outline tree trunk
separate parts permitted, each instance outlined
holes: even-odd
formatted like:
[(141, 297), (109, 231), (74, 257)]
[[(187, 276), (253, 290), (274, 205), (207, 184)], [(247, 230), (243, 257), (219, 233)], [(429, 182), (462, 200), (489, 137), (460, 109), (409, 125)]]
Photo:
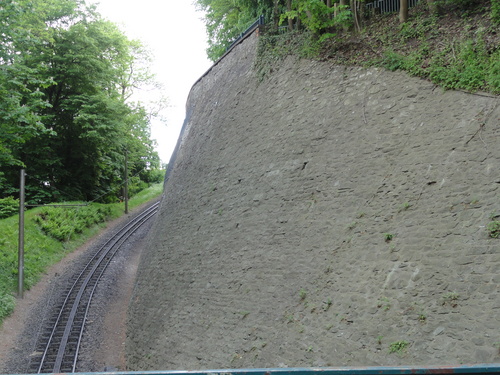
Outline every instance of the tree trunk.
[(359, 14), (358, 9), (359, 0), (352, 0), (351, 5), (351, 10), (353, 15), (354, 23), (355, 28), (356, 32), (361, 32), (360, 18)]
[[(344, 8), (340, 9), (339, 8), (337, 5), (344, 6), (350, 5), (348, 3), (349, 0), (340, 0), (340, 2), (334, 4), (335, 9), (334, 16), (336, 17), (338, 14), (339, 13), (344, 10)], [(344, 26), (344, 31), (347, 31), (348, 29), (348, 27), (346, 26)]]
[(274, 2), (273, 17), (273, 28), (276, 33), (278, 31), (279, 21), (279, 0), (275, 0)]
[[(292, 11), (292, 0), (287, 0), (286, 5), (288, 13)], [(289, 17), (288, 20), (288, 30), (291, 31), (293, 30), (293, 19)]]
[(399, 19), (400, 23), (404, 23), (408, 21), (408, 0), (400, 0), (400, 8)]

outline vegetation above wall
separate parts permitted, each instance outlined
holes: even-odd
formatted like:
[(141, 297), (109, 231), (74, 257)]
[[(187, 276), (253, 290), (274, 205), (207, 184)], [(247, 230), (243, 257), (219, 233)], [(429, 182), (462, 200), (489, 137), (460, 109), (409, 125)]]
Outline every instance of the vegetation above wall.
[[(499, 98), (451, 90), (445, 91), (430, 82), (380, 68), (349, 67), (325, 61), (291, 58), (271, 60), (274, 71), (258, 83), (254, 65), (260, 37), (254, 32), (209, 71), (192, 90), (188, 103), (187, 130), (170, 177), (158, 221), (150, 232), (128, 316), (127, 365), (130, 370), (297, 367), (392, 366), (499, 362), (498, 285), (499, 181), (498, 176)], [(299, 50), (298, 44), (290, 46), (290, 54)]]
[(314, 33), (304, 32), (280, 35), (267, 35), (261, 39), (257, 66), (261, 78), (269, 73), (274, 63), (289, 55), (297, 55), (301, 57), (327, 59), (335, 63), (346, 65), (379, 66), (391, 70), (403, 70), (414, 76), (428, 79), (447, 89), (461, 89), (473, 92), (484, 91), (496, 94), (500, 93), (500, 37), (497, 24), (492, 22), (490, 8), (481, 4), (465, 8), (454, 5), (442, 6), (442, 13), (431, 13), (424, 2), (409, 11), (409, 20), (401, 24), (394, 14), (382, 15), (370, 21), (360, 34), (347, 31), (340, 31), (325, 38), (319, 38)]
[(197, 0), (200, 7), (207, 11), (206, 21), (210, 45), (207, 55), (214, 59), (218, 58), (235, 37), (259, 14), (266, 15), (266, 31), (261, 39), (257, 66), (261, 78), (273, 69), (273, 65), (289, 54), (309, 58), (328, 59), (338, 64), (349, 65), (379, 66), (391, 70), (404, 70), (412, 75), (428, 79), (445, 88), (500, 93), (500, 47), (498, 29), (500, 22), (500, 1), (454, 0), (421, 0), (405, 14), (390, 13), (378, 14), (366, 5), (371, 1), (348, 0), (299, 0), (250, 2), (243, 0), (228, 2), (220, 0)]

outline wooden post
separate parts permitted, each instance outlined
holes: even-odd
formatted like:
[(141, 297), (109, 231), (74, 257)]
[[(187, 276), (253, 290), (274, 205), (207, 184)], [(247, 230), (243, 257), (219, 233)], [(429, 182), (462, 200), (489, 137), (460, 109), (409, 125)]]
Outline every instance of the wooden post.
[(25, 170), (21, 168), (20, 177), (19, 202), (19, 227), (18, 250), (18, 297), (23, 299), (24, 283), (24, 222), (25, 200)]
[(125, 179), (124, 190), (125, 210), (125, 214), (128, 214), (128, 150), (125, 150)]

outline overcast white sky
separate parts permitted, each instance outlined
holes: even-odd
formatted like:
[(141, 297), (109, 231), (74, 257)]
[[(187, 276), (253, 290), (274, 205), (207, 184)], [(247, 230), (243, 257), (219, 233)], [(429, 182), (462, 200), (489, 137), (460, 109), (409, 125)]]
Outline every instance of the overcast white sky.
[(185, 105), (189, 91), (196, 80), (213, 64), (206, 58), (207, 38), (204, 24), (202, 20), (203, 14), (195, 10), (194, 0), (87, 0), (87, 4), (94, 3), (98, 4), (98, 12), (105, 18), (117, 24), (130, 39), (139, 39), (152, 50), (155, 59), (151, 69), (165, 88), (165, 95), (169, 101), (169, 107), (163, 112), (168, 121), (166, 126), (156, 122), (152, 127), (152, 137), (158, 141), (158, 151), (163, 162), (167, 163), (174, 148), (185, 116)]

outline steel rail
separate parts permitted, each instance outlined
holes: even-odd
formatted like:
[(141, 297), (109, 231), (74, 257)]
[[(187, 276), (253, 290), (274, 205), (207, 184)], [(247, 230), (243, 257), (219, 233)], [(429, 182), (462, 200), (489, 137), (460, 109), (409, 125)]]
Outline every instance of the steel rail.
[[(91, 279), (91, 276), (85, 277), (86, 274), (90, 275), (96, 271), (98, 266), (110, 251), (135, 223), (141, 220), (152, 210), (156, 210), (156, 206), (151, 206), (153, 207), (142, 214), (138, 216), (126, 226), (124, 227), (102, 246), (99, 250), (86, 265), (67, 294), (66, 298), (55, 322), (49, 339), (45, 348), (44, 353), (37, 372), (41, 372), (45, 364), (49, 350), (53, 350), (53, 346), (61, 348), (66, 347), (68, 342), (72, 323), (75, 319), (79, 300), (81, 300), (85, 287)], [(64, 332), (60, 338), (61, 340), (60, 344), (53, 343), (55, 334), (60, 330), (61, 326), (65, 326), (62, 318), (63, 314), (67, 313), (70, 307), (72, 308), (66, 324)], [(58, 355), (54, 364), (55, 370), (62, 365), (64, 351), (58, 349)], [(71, 305), (68, 301), (73, 298)], [(76, 291), (81, 291), (75, 296)], [(82, 325), (85, 323), (82, 319)], [(96, 265), (91, 268), (92, 264)]]
[[(105, 269), (116, 252), (118, 247), (145, 222), (146, 222), (143, 215), (140, 219), (133, 221), (131, 225), (127, 226), (127, 231), (122, 234), (116, 239), (108, 250), (101, 255), (88, 274), (79, 290), (72, 307), (68, 321), (67, 321), (63, 337), (59, 346), (58, 352), (54, 366), (53, 371), (57, 373), (61, 372), (61, 367), (63, 362), (67, 344), (71, 334), (74, 320), (84, 293), (89, 283), (105, 260), (108, 257), (108, 260), (102, 269), (100, 274), (94, 281), (94, 286), (91, 293), (88, 297), (85, 311), (87, 312), (92, 296), (98, 281), (102, 275)], [(72, 372), (75, 371), (78, 349), (80, 345), (83, 332), (84, 325), (86, 318), (86, 312), (83, 318), (79, 336), (77, 341), (75, 353), (72, 366)], [(108, 256), (113, 249), (116, 249), (110, 257)]]
[[(66, 295), (63, 303), (52, 326), (51, 332), (44, 349), (36, 372), (40, 373), (43, 371), (60, 372), (77, 313), (84, 294), (92, 279), (94, 278), (92, 289), (89, 296), (85, 299), (86, 303), (85, 313), (78, 331), (78, 336), (71, 366), (73, 373), (75, 370), (77, 358), (90, 302), (97, 284), (107, 266), (125, 240), (131, 235), (153, 216), (157, 211), (159, 203), (155, 203), (133, 219), (123, 227), (101, 246), (97, 252), (87, 262), (83, 269), (76, 278)], [(57, 353), (53, 367), (48, 370), (46, 365), (48, 361), (49, 351), (54, 351), (54, 346), (57, 347)], [(56, 334), (61, 331), (61, 327), (65, 327), (59, 343), (55, 339)], [(66, 322), (64, 315), (69, 312)], [(102, 271), (96, 276), (99, 269)]]
[[(144, 224), (151, 218), (155, 215), (157, 211), (157, 206), (154, 211), (151, 211), (139, 222), (129, 231), (126, 237), (123, 237), (121, 243), (115, 246), (115, 250), (112, 255), (107, 261), (97, 278), (97, 280), (100, 280), (108, 266), (115, 254), (123, 244), (128, 237), (134, 233)], [(73, 358), (72, 372), (75, 372), (76, 368), (76, 364), (80, 347), (81, 342), (83, 335), (85, 324), (81, 324), (80, 331), (78, 341), (78, 345), (76, 346), (74, 360)], [(83, 319), (84, 323), (87, 319), (88, 314), (90, 307), (90, 303), (87, 303)], [(95, 291), (98, 285), (97, 281), (90, 292), (89, 301), (92, 300)]]

